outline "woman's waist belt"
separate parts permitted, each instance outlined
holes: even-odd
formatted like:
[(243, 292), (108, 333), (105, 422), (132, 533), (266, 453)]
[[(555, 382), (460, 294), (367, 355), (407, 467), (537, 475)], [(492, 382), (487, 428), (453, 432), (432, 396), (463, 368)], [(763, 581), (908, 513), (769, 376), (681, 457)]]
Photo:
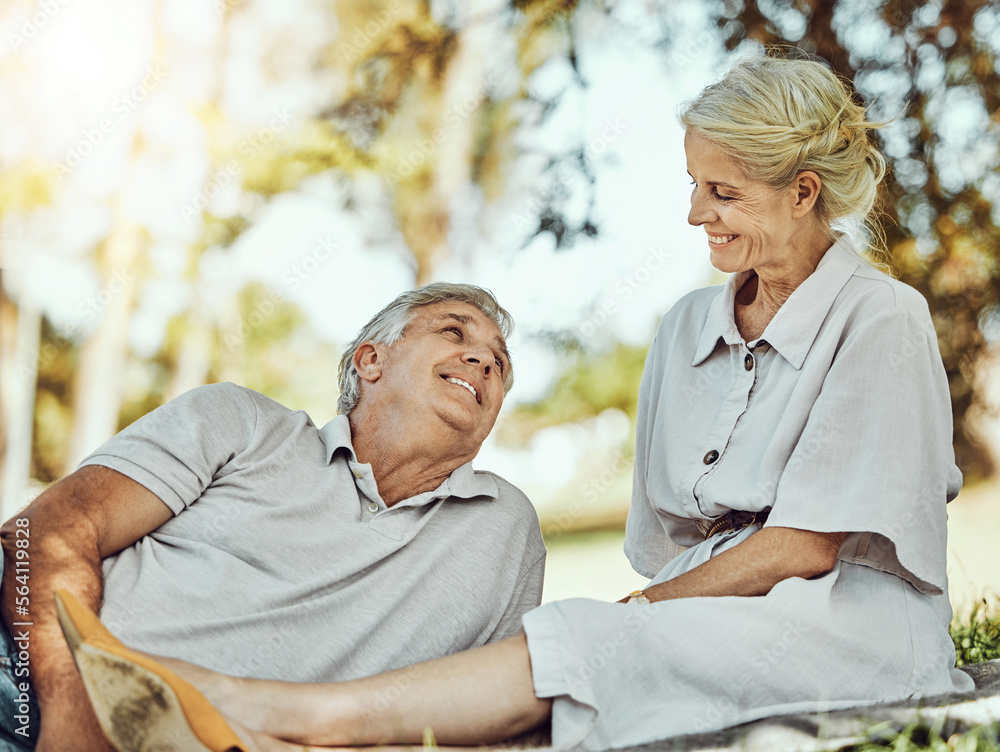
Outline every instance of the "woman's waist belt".
[(757, 512), (733, 510), (714, 520), (705, 534), (706, 540), (721, 532), (727, 532), (733, 530), (738, 530), (753, 524), (763, 525), (766, 521), (770, 511), (770, 507)]

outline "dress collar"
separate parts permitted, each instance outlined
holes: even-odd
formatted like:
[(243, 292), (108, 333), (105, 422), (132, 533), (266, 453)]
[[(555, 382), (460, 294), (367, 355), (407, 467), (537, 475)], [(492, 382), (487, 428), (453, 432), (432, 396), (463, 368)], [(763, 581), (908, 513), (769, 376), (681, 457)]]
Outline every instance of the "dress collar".
[[(842, 236), (826, 252), (812, 274), (797, 287), (782, 305), (757, 341), (765, 341), (774, 348), (796, 369), (800, 369), (822, 325), (841, 290), (862, 262), (846, 238)], [(744, 342), (735, 324), (734, 311), (735, 295), (753, 272), (745, 271), (732, 275), (713, 301), (696, 349), (692, 365), (697, 366), (711, 355), (719, 339), (731, 346)]]

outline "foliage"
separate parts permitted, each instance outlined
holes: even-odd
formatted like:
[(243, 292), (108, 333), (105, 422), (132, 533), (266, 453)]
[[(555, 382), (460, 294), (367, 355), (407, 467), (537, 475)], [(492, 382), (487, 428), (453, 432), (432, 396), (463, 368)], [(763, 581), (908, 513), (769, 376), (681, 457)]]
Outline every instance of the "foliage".
[(884, 750), (892, 750), (896, 752), (916, 752), (925, 750), (929, 752), (1000, 752), (1000, 738), (996, 724), (977, 727), (964, 733), (956, 733), (945, 738), (942, 734), (943, 721), (929, 726), (922, 723), (911, 724), (898, 733), (887, 726), (878, 726), (868, 730), (868, 741), (841, 749), (845, 752), (880, 752)]
[[(32, 476), (46, 483), (55, 481), (63, 475), (65, 458), (67, 454), (73, 416), (72, 404), (73, 400), (72, 387), (78, 353), (73, 344), (52, 326), (48, 320), (42, 319), (42, 340), (39, 348), (38, 369), (36, 379), (35, 429), (32, 435)], [(29, 374), (18, 374), (18, 378), (30, 378)]]
[[(883, 144), (894, 165), (885, 199), (887, 245), (897, 277), (921, 291), (930, 304), (950, 385), (955, 421), (955, 446), (958, 463), (970, 480), (992, 474), (992, 460), (967, 419), (979, 402), (974, 383), (976, 364), (989, 345), (982, 329), (995, 324), (1000, 305), (1000, 226), (992, 204), (1000, 194), (996, 168), (1000, 134), (996, 114), (1000, 105), (1000, 6), (989, 0), (946, 0), (936, 3), (890, 0), (870, 4), (853, 0), (790, 0), (786, 2), (734, 2), (721, 5), (716, 22), (730, 50), (748, 39), (820, 56), (853, 82), (859, 94), (875, 101), (875, 116), (890, 120), (899, 114), (894, 136)], [(950, 114), (960, 110), (976, 124), (971, 133), (963, 133)]]
[(1000, 658), (1000, 598), (995, 598), (994, 608), (990, 609), (985, 599), (978, 603), (965, 618), (953, 620), (950, 630), (956, 648), (957, 665), (961, 666)]
[[(682, 4), (655, 0), (631, 8), (642, 29), (628, 29), (628, 4), (593, 0), (520, 0), (435, 4), (409, 0), (369, 0), (312, 6), (319, 16), (333, 16), (335, 33), (312, 64), (329, 84), (304, 116), (265, 148), (249, 148), (241, 115), (228, 109), (229, 68), (237, 61), (235, 41), (254, 14), (254, 4), (222, 3), (217, 68), (208, 71), (217, 90), (184, 103), (195, 116), (214, 179), (229, 164), (240, 201), (209, 204), (182, 218), (195, 229), (172, 243), (188, 254), (184, 273), (174, 273), (192, 300), (212, 298), (212, 281), (201, 273), (201, 257), (229, 249), (257, 219), (264, 204), (319, 174), (341, 182), (343, 208), (352, 209), (373, 182), (381, 181), (392, 217), (390, 232), (403, 236), (418, 283), (428, 282), (456, 250), (452, 209), (472, 206), (465, 191), (470, 184), (488, 206), (523, 188), (522, 161), (531, 162), (531, 216), (520, 229), (525, 243), (546, 234), (564, 250), (601, 232), (594, 210), (597, 175), (592, 153), (573, 136), (539, 151), (525, 138), (589, 85), (578, 55), (585, 37), (620, 33), (627, 44), (648, 44), (663, 51), (669, 74), (680, 72), (687, 54), (697, 55), (723, 39), (731, 50), (748, 40), (789, 45), (827, 59), (868, 98), (892, 90), (880, 104), (880, 117), (892, 118), (908, 102), (894, 141), (885, 145), (896, 164), (886, 202), (888, 243), (898, 275), (928, 297), (953, 394), (958, 459), (969, 480), (984, 476), (992, 469), (966, 418), (975, 411), (974, 368), (987, 344), (982, 330), (1000, 320), (1000, 237), (992, 207), (1000, 192), (996, 168), (1000, 8), (985, 0), (918, 3), (911, 0), (766, 1), (720, 0), (700, 4), (717, 16), (717, 36), (684, 38), (674, 16)], [(182, 387), (218, 378), (249, 382), (280, 400), (302, 395), (313, 404), (332, 396), (335, 353), (323, 353), (312, 372), (304, 321), (285, 305), (234, 349), (225, 338), (267, 298), (267, 291), (219, 292), (219, 305), (193, 303), (171, 323), (161, 350), (149, 358), (129, 353), (122, 403), (109, 405), (123, 426)], [(604, 353), (571, 352), (550, 400), (521, 408), (505, 430), (521, 441), (536, 429), (618, 408), (633, 417), (644, 349), (621, 346)], [(41, 363), (34, 472), (44, 480), (60, 474), (70, 422), (87, 420), (72, 411), (74, 386), (103, 354), (78, 352), (85, 343), (59, 340), (59, 358)], [(162, 228), (123, 221), (129, 212), (118, 209), (107, 239), (93, 245), (100, 278), (125, 265), (140, 279), (128, 296), (146, 293), (146, 283), (169, 275), (148, 262)], [(72, 182), (56, 184), (49, 169), (31, 157), (7, 165), (0, 179), (0, 212), (28, 214), (32, 208), (55, 202)], [(165, 148), (136, 118), (116, 132), (128, 158), (140, 164)], [(955, 146), (945, 115), (962, 105), (982, 113), (978, 137)], [(99, 324), (104, 332), (118, 332), (107, 349), (124, 352), (130, 306), (123, 305)], [(258, 63), (271, 79), (289, 75), (280, 64), (288, 38), (276, 34)], [(570, 71), (565, 82), (541, 94), (532, 77), (547, 66)], [(161, 21), (154, 30), (157, 64), (176, 44)], [(464, 237), (489, 237), (491, 219), (484, 210)], [(124, 205), (134, 186), (122, 184), (108, 206)], [(126, 248), (122, 261), (101, 260), (111, 247)], [(93, 162), (112, 152), (110, 137)], [(862, 33), (882, 35), (874, 46)]]
[(337, 396), (337, 368), (341, 353), (331, 345), (316, 342), (309, 332), (304, 315), (298, 307), (286, 300), (275, 298), (272, 291), (256, 282), (244, 288), (239, 294), (240, 318), (243, 323), (238, 340), (224, 335), (217, 351), (218, 357), (212, 368), (212, 381), (222, 377), (224, 364), (236, 363), (244, 386), (256, 390), (293, 409), (305, 409), (319, 425), (334, 416)]
[(597, 353), (574, 348), (567, 354), (565, 366), (553, 389), (543, 400), (528, 404), (520, 405), (505, 424), (502, 439), (525, 441), (536, 431), (547, 426), (572, 422), (598, 415), (605, 409), (614, 408), (622, 410), (634, 422), (636, 417), (638, 400), (638, 387), (646, 357), (647, 347), (636, 347), (619, 343), (609, 350)]

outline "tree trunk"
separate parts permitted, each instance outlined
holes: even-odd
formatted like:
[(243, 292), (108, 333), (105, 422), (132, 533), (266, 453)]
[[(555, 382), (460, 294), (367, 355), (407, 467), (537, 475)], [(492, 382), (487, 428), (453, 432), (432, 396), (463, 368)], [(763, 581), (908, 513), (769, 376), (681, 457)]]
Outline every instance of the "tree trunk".
[(191, 311), (183, 315), (181, 319), (183, 330), (177, 349), (177, 353), (168, 388), (163, 399), (168, 401), (192, 389), (205, 384), (210, 373), (213, 346), (212, 337), (208, 327), (212, 315), (201, 306), (196, 304)]
[(6, 445), (4, 455), (2, 494), (0, 498), (0, 517), (5, 520), (20, 510), (28, 502), (28, 483), (31, 465), (35, 397), (41, 322), (41, 312), (35, 303), (26, 297), (17, 308), (4, 295), (0, 300), (0, 330), (3, 334), (0, 350), (3, 358), (0, 362), (0, 384), (2, 391), (0, 402), (4, 402), (3, 431), (6, 435)]
[(99, 323), (97, 330), (82, 344), (74, 387), (74, 422), (67, 471), (74, 469), (79, 462), (106, 440), (116, 433), (122, 400), (123, 378), (127, 363), (127, 336), (129, 321), (135, 303), (138, 272), (137, 265), (141, 243), (141, 229), (119, 211), (112, 232), (102, 245), (98, 255), (98, 268), (105, 285), (95, 298), (87, 302), (91, 309), (98, 311)]
[[(475, 142), (476, 119), (483, 116), (482, 107), (489, 93), (486, 81), (487, 52), (495, 48), (495, 29), (489, 24), (472, 24), (456, 36), (456, 48), (443, 75), (436, 105), (421, 124), (423, 144), (436, 144), (434, 153), (427, 157), (432, 163), (425, 180), (408, 181), (400, 185), (400, 228), (416, 260), (416, 285), (422, 285), (434, 280), (435, 269), (451, 255), (448, 245), (452, 209), (459, 191), (471, 181)], [(475, 15), (476, 7), (484, 3), (470, 2), (464, 9), (470, 15)]]
[[(16, 310), (11, 300), (7, 297), (3, 279), (3, 270), (0, 266), (0, 489), (4, 489), (5, 468), (7, 457), (7, 417), (11, 403), (10, 392), (12, 385), (12, 372), (14, 360), (14, 335), (16, 324)], [(0, 507), (2, 507), (2, 498), (0, 498)]]

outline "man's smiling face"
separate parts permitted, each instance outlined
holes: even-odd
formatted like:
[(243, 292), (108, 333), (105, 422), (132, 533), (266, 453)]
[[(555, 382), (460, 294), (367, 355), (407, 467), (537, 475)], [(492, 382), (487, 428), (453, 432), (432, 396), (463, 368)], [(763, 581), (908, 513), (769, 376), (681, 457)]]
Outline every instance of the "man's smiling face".
[(381, 399), (388, 399), (421, 416), (429, 432), (441, 428), (461, 435), (460, 442), (470, 447), (475, 443), (475, 453), (491, 431), (503, 402), (505, 382), (510, 375), (511, 367), (505, 341), (498, 327), (477, 308), (469, 304), (449, 301), (424, 306), (416, 310), (401, 339), (384, 350), (378, 387)]

